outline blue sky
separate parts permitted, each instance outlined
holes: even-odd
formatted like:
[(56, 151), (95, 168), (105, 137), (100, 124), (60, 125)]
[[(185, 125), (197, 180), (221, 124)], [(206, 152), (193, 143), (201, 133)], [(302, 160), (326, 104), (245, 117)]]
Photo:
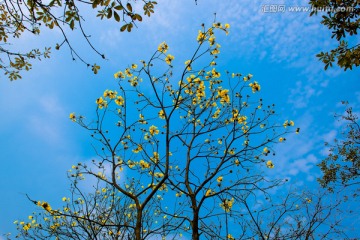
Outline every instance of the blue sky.
[[(320, 24), (320, 17), (309, 17), (309, 12), (263, 13), (260, 7), (265, 4), (283, 4), (284, 1), (275, 0), (261, 1), (246, 0), (242, 1), (230, 0), (226, 1), (198, 0), (197, 7), (192, 0), (173, 1), (160, 1), (155, 10), (155, 14), (150, 18), (145, 17), (142, 23), (130, 33), (119, 33), (120, 26), (111, 21), (101, 21), (90, 16), (86, 27), (95, 46), (106, 55), (108, 60), (103, 61), (90, 50), (81, 37), (76, 34), (71, 34), (74, 45), (85, 58), (91, 63), (95, 62), (102, 67), (98, 75), (93, 75), (91, 71), (78, 61), (72, 62), (67, 49), (53, 52), (50, 59), (34, 63), (33, 70), (23, 75), (23, 80), (9, 82), (4, 76), (0, 82), (0, 110), (3, 116), (0, 120), (1, 148), (0, 156), (2, 175), (0, 182), (0, 190), (2, 194), (0, 201), (0, 233), (14, 231), (13, 220), (26, 218), (34, 209), (24, 194), (29, 194), (32, 198), (61, 204), (60, 198), (67, 195), (68, 187), (66, 172), (74, 163), (87, 161), (94, 156), (88, 133), (70, 121), (68, 117), (70, 112), (79, 112), (90, 117), (96, 108), (94, 101), (106, 89), (115, 88), (114, 73), (141, 59), (148, 59), (162, 41), (166, 41), (169, 45), (172, 53), (181, 64), (195, 47), (197, 31), (202, 22), (209, 26), (213, 22), (216, 11), (216, 20), (231, 25), (229, 37), (218, 37), (222, 46), (219, 62), (219, 69), (252, 74), (261, 83), (263, 98), (266, 103), (275, 103), (282, 119), (293, 119), (301, 129), (301, 134), (289, 137), (286, 146), (282, 146), (278, 151), (275, 172), (278, 176), (289, 178), (294, 185), (310, 189), (316, 187), (316, 179), (320, 174), (316, 166), (327, 154), (323, 143), (339, 136), (340, 129), (332, 114), (345, 111), (338, 102), (348, 100), (356, 112), (360, 111), (359, 69), (345, 72), (337, 67), (324, 71), (323, 65), (315, 56), (320, 50), (328, 50), (335, 46), (330, 31)], [(14, 45), (25, 49), (34, 43), (40, 46), (45, 44), (54, 46), (60, 35), (57, 31), (49, 32), (45, 31), (43, 36), (37, 38), (26, 35)], [(296, 0), (285, 6), (306, 6), (308, 1)]]

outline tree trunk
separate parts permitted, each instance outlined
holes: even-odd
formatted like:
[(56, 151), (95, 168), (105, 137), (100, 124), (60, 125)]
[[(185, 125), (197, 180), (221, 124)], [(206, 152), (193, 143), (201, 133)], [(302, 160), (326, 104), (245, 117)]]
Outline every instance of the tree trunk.
[(138, 209), (137, 216), (135, 230), (135, 240), (142, 240), (141, 236), (142, 230), (141, 232), (142, 228), (142, 213), (141, 209), (140, 212)]
[(200, 239), (199, 228), (199, 219), (198, 210), (196, 206), (193, 206), (193, 219), (191, 223), (192, 227), (192, 240), (198, 240)]

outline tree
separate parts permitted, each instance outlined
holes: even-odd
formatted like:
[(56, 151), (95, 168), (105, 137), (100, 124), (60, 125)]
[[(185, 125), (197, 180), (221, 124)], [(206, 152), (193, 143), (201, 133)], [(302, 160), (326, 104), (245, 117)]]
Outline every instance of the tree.
[[(84, 26), (85, 19), (83, 15), (87, 8), (92, 8), (97, 10), (97, 17), (104, 19), (113, 19), (117, 22), (121, 22), (120, 32), (126, 30), (130, 32), (137, 22), (142, 22), (142, 17), (133, 6), (132, 1), (110, 0), (91, 0), (87, 1), (69, 0), (64, 1), (60, 0), (53, 0), (46, 2), (38, 0), (29, 0), (25, 1), (19, 0), (5, 0), (0, 3), (0, 51), (2, 55), (0, 63), (0, 67), (11, 81), (21, 78), (20, 71), (25, 70), (27, 71), (31, 69), (31, 60), (51, 57), (50, 56), (51, 47), (45, 47), (44, 51), (37, 49), (33, 49), (28, 52), (21, 52), (11, 49), (12, 42), (12, 38), (20, 38), (24, 32), (28, 32), (38, 36), (44, 28), (52, 29), (56, 28), (59, 29), (63, 37), (56, 45), (55, 49), (59, 50), (63, 45), (67, 46), (70, 51), (73, 60), (78, 59), (89, 67), (91, 66), (93, 72), (96, 74), (100, 68), (98, 65), (89, 63), (74, 49), (68, 36), (68, 30), (72, 30), (80, 31), (90, 48), (105, 60), (105, 55), (99, 52), (93, 45), (90, 40), (90, 36), (86, 33)], [(154, 12), (155, 1), (142, 0), (143, 14), (149, 16)]]
[(343, 121), (345, 124), (341, 139), (335, 139), (333, 144), (325, 143), (326, 146), (330, 147), (328, 157), (323, 160), (319, 165), (320, 168), (323, 174), (318, 180), (322, 186), (328, 188), (331, 192), (338, 186), (345, 187), (359, 184), (358, 178), (360, 175), (360, 127), (358, 121), (358, 117), (347, 104), (347, 102), (341, 102), (347, 106), (346, 111), (344, 115), (334, 115), (339, 121)]
[[(360, 65), (360, 45), (357, 39), (350, 39), (351, 36), (357, 35), (357, 32), (360, 27), (360, 5), (359, 1), (355, 0), (310, 0), (310, 4), (312, 8), (311, 16), (320, 12), (326, 12), (326, 14), (322, 16), (323, 20), (320, 22), (332, 31), (332, 38), (335, 37), (338, 42), (338, 46), (329, 52), (320, 52), (317, 56), (325, 65), (325, 70), (336, 61), (339, 66), (345, 70), (351, 69)], [(350, 41), (350, 47), (349, 44), (349, 39)]]
[[(184, 236), (194, 239), (203, 239), (296, 238), (306, 236), (306, 240), (318, 235), (322, 225), (337, 205), (324, 205), (324, 196), (292, 191), (282, 199), (272, 195), (271, 191), (282, 189), (286, 181), (272, 177), (271, 170), (277, 165), (273, 145), (286, 143), (285, 133), (298, 132), (292, 120), (276, 123), (274, 105), (265, 106), (262, 99), (258, 96), (261, 87), (251, 74), (228, 73), (223, 75), (216, 69), (220, 47), (216, 40), (216, 31), (224, 31), (227, 35), (230, 25), (215, 23), (209, 28), (202, 27), (197, 36), (197, 46), (184, 64), (178, 63), (174, 56), (168, 53), (170, 47), (163, 41), (148, 61), (142, 61), (140, 66), (134, 63), (114, 74), (119, 84), (119, 90), (106, 90), (96, 101), (96, 118), (92, 121), (75, 113), (70, 113), (70, 119), (88, 131), (95, 142), (94, 147), (97, 157), (91, 162), (74, 165), (68, 175), (72, 182), (71, 197), (64, 197), (65, 206), (58, 209), (52, 208), (48, 202), (32, 200), (43, 211), (31, 215), (30, 220), (16, 222), (21, 239), (151, 239), (156, 238), (177, 239)], [(94, 193), (82, 190), (78, 185), (95, 178)], [(333, 235), (333, 229), (326, 228), (324, 236)]]

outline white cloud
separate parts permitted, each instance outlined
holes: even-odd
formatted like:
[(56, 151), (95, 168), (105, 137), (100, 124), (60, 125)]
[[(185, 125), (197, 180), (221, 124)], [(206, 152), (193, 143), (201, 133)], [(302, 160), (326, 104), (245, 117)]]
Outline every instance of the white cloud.
[(309, 174), (311, 169), (314, 167), (318, 160), (317, 159), (314, 154), (309, 154), (304, 158), (298, 159), (293, 162), (289, 165), (289, 170), (288, 172), (289, 174), (294, 176), (300, 174), (298, 173), (302, 173)]
[(336, 138), (337, 132), (336, 130), (331, 130), (331, 131), (323, 135), (323, 140), (326, 142), (331, 142)]
[(66, 114), (59, 100), (54, 96), (47, 95), (49, 96), (44, 96), (39, 99), (35, 103), (37, 107), (37, 111), (35, 111), (28, 116), (29, 123), (27, 126), (28, 130), (44, 141), (47, 144), (65, 146), (66, 144), (66, 139), (64, 139), (63, 130), (63, 120)]

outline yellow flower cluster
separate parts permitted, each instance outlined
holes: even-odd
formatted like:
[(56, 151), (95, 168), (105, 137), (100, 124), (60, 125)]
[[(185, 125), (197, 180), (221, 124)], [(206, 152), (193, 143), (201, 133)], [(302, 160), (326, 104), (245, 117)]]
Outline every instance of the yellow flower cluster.
[(115, 99), (117, 94), (117, 92), (115, 91), (109, 90), (105, 90), (103, 94), (103, 96), (104, 98)]
[(163, 43), (159, 44), (158, 49), (158, 51), (162, 53), (166, 53), (167, 52), (169, 48), (167, 44), (165, 43), (167, 42), (161, 42)]
[(132, 152), (137, 153), (138, 153), (143, 150), (142, 146), (143, 145), (139, 144), (138, 143), (137, 148), (133, 149)]
[(46, 210), (46, 211), (51, 212), (52, 210), (51, 206), (46, 202), (43, 201), (43, 202), (38, 201), (37, 204), (39, 206), (40, 206)]
[(159, 159), (159, 153), (157, 152), (153, 152), (153, 157), (150, 157), (150, 160), (156, 164), (158, 163)]
[(115, 98), (115, 103), (120, 106), (123, 106), (124, 104), (124, 100), (122, 96), (117, 96), (116, 100)]
[(153, 136), (157, 134), (159, 134), (159, 130), (158, 129), (155, 125), (151, 125), (153, 126), (150, 126), (149, 131), (149, 133)]
[(219, 89), (218, 92), (218, 96), (216, 97), (220, 98), (220, 102), (221, 104), (230, 103), (230, 97), (228, 93), (230, 91), (227, 89)]
[(247, 117), (245, 116), (241, 116), (238, 111), (237, 109), (233, 109), (232, 112), (233, 115), (231, 119), (229, 120), (232, 122), (237, 122), (238, 124), (242, 124), (246, 125), (247, 121), (246, 123)]
[(211, 28), (210, 27), (207, 31), (203, 30), (199, 30), (197, 38), (197, 40), (199, 43), (203, 43), (204, 41), (208, 40), (210, 46), (214, 45), (215, 41), (215, 37), (213, 31), (214, 28), (221, 29), (225, 31), (226, 35), (230, 32), (227, 30), (231, 27), (230, 26), (227, 22), (224, 26), (220, 23), (214, 23)]
[(96, 104), (97, 104), (99, 109), (106, 108), (107, 106), (107, 101), (106, 101), (101, 97), (97, 99), (96, 100)]
[(284, 128), (287, 128), (289, 126), (294, 126), (294, 121), (290, 120), (291, 121), (287, 120), (283, 123)]
[(253, 82), (255, 83), (251, 83), (248, 85), (252, 88), (252, 92), (254, 93), (258, 91), (260, 91), (261, 88), (259, 84), (255, 81)]
[(128, 68), (126, 68), (125, 71), (125, 75), (128, 77), (132, 77), (133, 75), (130, 69)]
[(164, 110), (160, 110), (158, 114), (159, 118), (164, 119), (165, 119), (165, 114)]
[(142, 170), (150, 168), (150, 164), (147, 162), (143, 160), (140, 160), (139, 164), (142, 169)]
[(175, 57), (173, 55), (169, 54), (168, 54), (165, 59), (165, 62), (170, 65), (172, 61), (173, 61)]
[(114, 76), (115, 79), (119, 78), (124, 79), (125, 77), (124, 73), (121, 71), (119, 71), (115, 73)]
[(234, 198), (230, 199), (232, 200), (228, 199), (224, 199), (220, 205), (223, 210), (227, 212), (231, 212), (230, 211), (232, 207), (234, 202)]
[(217, 118), (219, 117), (221, 111), (218, 107), (215, 112), (212, 116), (212, 118), (216, 119)]

